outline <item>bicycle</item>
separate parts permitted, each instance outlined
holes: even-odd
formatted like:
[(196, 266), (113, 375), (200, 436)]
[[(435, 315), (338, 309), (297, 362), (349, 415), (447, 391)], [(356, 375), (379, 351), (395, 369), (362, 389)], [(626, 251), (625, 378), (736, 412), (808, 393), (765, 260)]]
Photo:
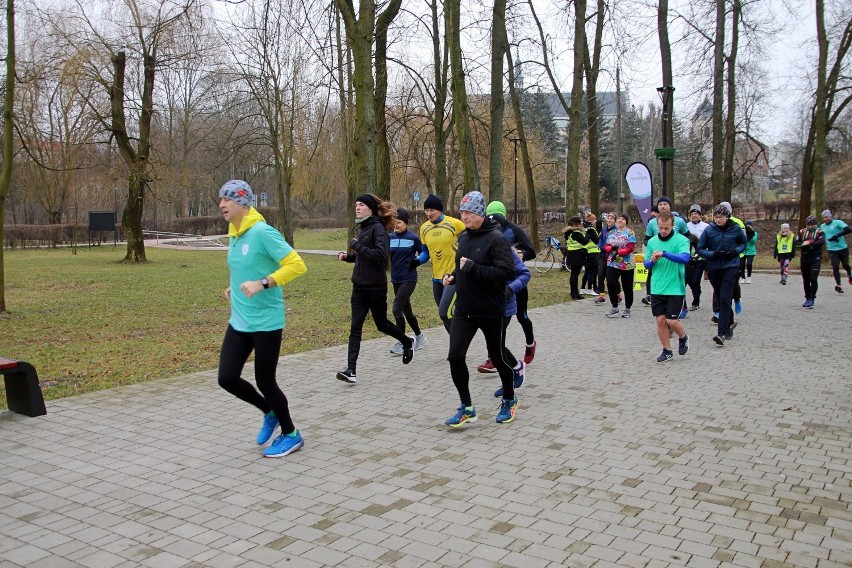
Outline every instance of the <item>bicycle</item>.
[(560, 248), (560, 242), (557, 238), (548, 235), (544, 237), (545, 249), (538, 253), (534, 261), (534, 267), (537, 272), (542, 273), (546, 273), (558, 262), (561, 268), (565, 268), (564, 261)]

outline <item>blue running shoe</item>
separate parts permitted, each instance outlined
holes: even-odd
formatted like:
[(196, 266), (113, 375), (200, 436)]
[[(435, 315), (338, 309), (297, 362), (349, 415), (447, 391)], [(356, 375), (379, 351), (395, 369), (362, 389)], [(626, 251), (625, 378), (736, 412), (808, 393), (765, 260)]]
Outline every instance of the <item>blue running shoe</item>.
[(266, 448), (263, 452), (264, 457), (274, 458), (278, 457), (282, 457), (301, 449), (305, 444), (300, 432), (296, 431), (294, 436), (282, 434), (277, 437), (270, 447)]
[(516, 369), (513, 369), (513, 385), (515, 390), (520, 389), (525, 383), (525, 372), (526, 364), (523, 362), (520, 363), (520, 368)]
[(460, 427), (465, 424), (474, 422), (478, 419), (476, 411), (473, 406), (467, 407), (461, 405), (456, 414), (445, 421), (445, 425), (455, 428)]
[(513, 421), (520, 402), (516, 398), (511, 400), (503, 399), (501, 400), (501, 404), (496, 419), (496, 423), (509, 423)]
[(689, 339), (686, 334), (682, 339), (679, 338), (678, 352), (680, 356), (686, 355), (689, 349)]
[[(526, 364), (521, 361), (521, 367), (518, 369), (513, 369), (513, 384), (514, 390), (520, 389), (525, 383), (525, 372)], [(503, 386), (496, 390), (494, 394), (495, 398), (502, 398), (504, 393)]]
[(686, 319), (688, 316), (688, 310), (685, 308), (683, 308), (680, 313), (679, 315), (679, 319)]
[(735, 313), (737, 314), (741, 314), (743, 310), (742, 304), (740, 300), (735, 300)]
[(279, 423), (277, 418), (272, 411), (263, 416), (263, 424), (257, 436), (256, 443), (260, 445), (266, 444), (272, 437)]

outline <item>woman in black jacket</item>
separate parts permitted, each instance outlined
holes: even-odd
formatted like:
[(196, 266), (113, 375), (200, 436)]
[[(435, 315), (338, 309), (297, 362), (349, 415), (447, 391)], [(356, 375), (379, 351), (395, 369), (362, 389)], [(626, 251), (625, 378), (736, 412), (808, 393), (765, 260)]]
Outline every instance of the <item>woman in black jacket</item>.
[(378, 330), (397, 339), (403, 346), (403, 364), (407, 364), (413, 359), (413, 340), (387, 318), (387, 269), (389, 254), (388, 232), (394, 226), (395, 210), (393, 205), (370, 194), (363, 194), (355, 199), (355, 221), (358, 226), (358, 237), (350, 240), (351, 253), (338, 253), (338, 260), (355, 263), (351, 279), (353, 286), (351, 298), (351, 323), (349, 339), (347, 368), (336, 375), (339, 380), (352, 384), (356, 383), (356, 368), (360, 347), (363, 324), (369, 311), (372, 315)]

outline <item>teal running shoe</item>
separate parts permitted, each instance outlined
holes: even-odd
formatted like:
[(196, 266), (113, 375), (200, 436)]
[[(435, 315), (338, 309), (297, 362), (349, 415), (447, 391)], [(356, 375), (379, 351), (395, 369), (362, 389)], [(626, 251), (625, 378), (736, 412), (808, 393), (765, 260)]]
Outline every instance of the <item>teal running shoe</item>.
[(296, 431), (296, 436), (291, 436), (283, 434), (279, 435), (271, 445), (263, 451), (264, 457), (275, 458), (282, 457), (301, 449), (305, 444), (300, 432)]

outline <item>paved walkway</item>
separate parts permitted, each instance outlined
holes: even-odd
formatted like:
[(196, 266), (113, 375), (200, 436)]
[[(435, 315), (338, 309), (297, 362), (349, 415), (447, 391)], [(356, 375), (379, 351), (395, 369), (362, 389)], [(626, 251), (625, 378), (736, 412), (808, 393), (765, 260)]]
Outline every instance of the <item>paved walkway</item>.
[[(363, 344), (358, 386), (348, 386), (333, 378), (345, 361), (345, 345), (286, 357), (279, 366), (279, 380), (292, 402), (294, 418), (306, 437), (306, 448), (284, 459), (263, 459), (253, 441), (261, 419), (254, 410), (217, 388), (214, 371), (52, 401), (46, 417), (32, 418), (0, 412), (0, 567), (253, 567), (492, 566), (543, 567), (668, 566), (823, 567), (852, 565), (852, 390), (849, 372), (852, 293), (835, 294), (825, 278), (815, 311), (802, 310), (800, 281), (781, 288), (773, 275), (757, 275), (745, 291), (745, 308), (735, 338), (720, 349), (710, 341), (714, 331), (706, 307), (686, 320), (691, 339), (691, 353), (664, 365), (653, 362), (659, 350), (648, 308), (635, 307), (633, 319), (608, 320), (590, 300), (535, 310), (533, 316), (540, 346), (514, 424), (496, 425), (495, 376), (473, 375), (471, 388), (482, 419), (463, 431), (450, 431), (442, 425), (458, 404), (446, 364), (447, 338), (443, 329), (428, 330), (429, 341), (407, 368), (387, 354), (393, 340), (374, 340)], [(521, 347), (520, 327), (511, 325), (511, 345)], [(476, 340), (472, 366), (482, 358), (483, 343)]]

